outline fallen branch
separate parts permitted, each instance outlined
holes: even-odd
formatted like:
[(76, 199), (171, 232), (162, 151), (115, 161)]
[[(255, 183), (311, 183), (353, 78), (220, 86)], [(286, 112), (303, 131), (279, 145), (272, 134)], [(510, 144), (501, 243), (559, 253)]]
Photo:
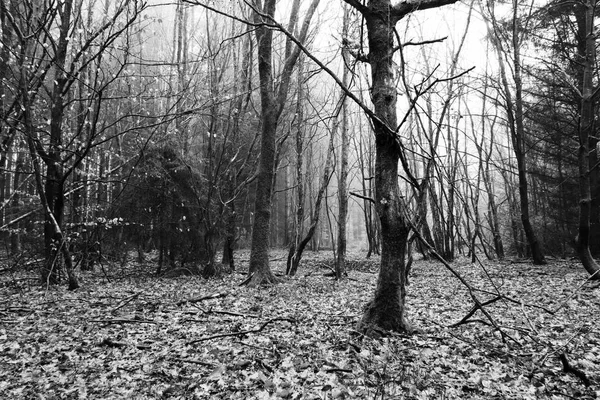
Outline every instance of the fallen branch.
[(222, 314), (226, 315), (237, 316), (247, 318), (257, 318), (261, 317), (259, 315), (245, 314), (234, 312), (218, 310), (214, 310), (210, 309), (208, 310), (202, 310), (204, 313), (209, 314)]
[(171, 358), (168, 360), (178, 362), (190, 363), (210, 367), (214, 367), (214, 364), (207, 362), (197, 360), (180, 358)]
[(226, 337), (241, 336), (252, 333), (258, 333), (262, 331), (268, 325), (274, 322), (279, 321), (286, 321), (295, 324), (296, 320), (292, 318), (282, 317), (278, 317), (269, 320), (263, 323), (260, 327), (256, 329), (236, 332), (215, 335), (204, 337), (188, 342), (187, 345), (189, 345), (204, 341)]
[(114, 313), (138, 297), (139, 297), (140, 293), (138, 292), (122, 301), (121, 302), (121, 303), (112, 310), (111, 309), (111, 313)]
[(176, 303), (177, 307), (188, 303), (195, 303), (200, 302), (206, 300), (220, 298), (224, 297), (228, 294), (224, 293), (216, 293), (214, 294), (208, 295), (195, 298), (182, 300)]
[(137, 319), (133, 318), (135, 319), (116, 319), (94, 320), (88, 320), (88, 322), (94, 323), (115, 324), (137, 323), (142, 323), (155, 324), (157, 323), (151, 320)]
[[(503, 341), (509, 340), (517, 344), (521, 344), (517, 340), (510, 335), (501, 328), (493, 317), (485, 308), (475, 293), (477, 289), (472, 287), (437, 251), (421, 234), (419, 230), (415, 226), (407, 215), (406, 220), (418, 240), (429, 250), (430, 254), (441, 262), (445, 267), (449, 271), (466, 287), (472, 300), (475, 305), (473, 310), (473, 314), (478, 309), (480, 310), (489, 322), (488, 324), (495, 330), (499, 332)], [(500, 295), (492, 301), (495, 301), (503, 297)]]
[(577, 368), (572, 365), (569, 361), (565, 352), (562, 352), (559, 356), (563, 366), (563, 371), (566, 373), (571, 373), (577, 377), (581, 379), (585, 386), (590, 386), (590, 382), (589, 379), (584, 372)]
[(503, 297), (499, 296), (487, 301), (486, 301), (482, 303), (476, 303), (468, 313), (459, 321), (449, 326), (450, 327), (454, 328), (459, 326), (467, 322), (471, 316), (473, 316), (477, 310), (482, 308), (483, 307), (493, 303), (501, 299)]

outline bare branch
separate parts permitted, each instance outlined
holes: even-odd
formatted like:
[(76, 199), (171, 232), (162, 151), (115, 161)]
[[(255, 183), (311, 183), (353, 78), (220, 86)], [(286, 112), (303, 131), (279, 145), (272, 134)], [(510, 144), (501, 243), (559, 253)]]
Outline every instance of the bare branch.
[(436, 43), (440, 43), (444, 41), (449, 37), (447, 36), (444, 37), (436, 39), (427, 40), (416, 42), (411, 41), (404, 43), (400, 46), (397, 47), (393, 50), (395, 51), (401, 48), (401, 47), (412, 46), (418, 46)]
[(344, 0), (344, 2), (345, 2), (354, 8), (362, 14), (364, 15), (368, 13), (369, 11), (367, 7), (363, 4), (357, 0)]
[(370, 202), (374, 204), (375, 202), (375, 200), (374, 199), (370, 197), (364, 196), (355, 192), (350, 192), (349, 194), (351, 195), (359, 198)]
[(393, 6), (390, 12), (394, 16), (399, 19), (401, 19), (407, 15), (415, 11), (441, 7), (445, 5), (453, 4), (457, 2), (457, 0), (407, 0)]

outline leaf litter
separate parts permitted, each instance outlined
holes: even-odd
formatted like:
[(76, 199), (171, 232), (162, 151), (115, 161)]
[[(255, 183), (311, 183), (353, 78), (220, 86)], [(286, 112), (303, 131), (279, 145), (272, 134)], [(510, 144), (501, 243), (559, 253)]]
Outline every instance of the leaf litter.
[[(439, 262), (422, 260), (415, 263), (407, 296), (408, 319), (420, 330), (412, 336), (393, 334), (378, 340), (360, 337), (354, 329), (363, 308), (372, 295), (376, 284), (378, 259), (363, 260), (358, 254), (350, 256), (348, 278), (339, 282), (323, 276), (331, 264), (328, 253), (307, 253), (297, 276), (271, 287), (255, 289), (237, 286), (246, 278), (242, 273), (209, 280), (196, 277), (158, 278), (134, 264), (128, 276), (116, 276), (109, 282), (102, 274), (84, 273), (85, 287), (72, 293), (59, 286), (45, 290), (9, 276), (0, 276), (0, 398), (74, 399), (153, 398), (170, 399), (588, 399), (599, 398), (600, 338), (598, 327), (599, 285), (587, 282), (584, 270), (577, 262), (558, 260), (541, 267), (522, 263), (485, 262), (483, 266), (461, 260), (452, 265), (476, 290), (477, 299), (496, 325), (491, 325), (468, 291)], [(283, 252), (270, 265), (277, 274), (285, 271)]]

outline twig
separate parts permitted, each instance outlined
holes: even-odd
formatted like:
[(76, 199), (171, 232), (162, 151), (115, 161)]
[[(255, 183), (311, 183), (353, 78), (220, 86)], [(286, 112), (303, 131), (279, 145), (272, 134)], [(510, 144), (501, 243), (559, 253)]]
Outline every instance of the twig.
[(248, 284), (254, 275), (254, 271), (253, 273), (250, 273), (245, 280), (241, 282), (238, 286), (244, 286)]
[(172, 361), (188, 363), (196, 364), (205, 366), (209, 367), (213, 367), (215, 365), (214, 364), (207, 362), (197, 360), (180, 358), (171, 358), (168, 360)]
[(453, 328), (459, 326), (467, 322), (470, 317), (474, 315), (477, 310), (482, 308), (483, 307), (493, 303), (501, 299), (501, 297), (499, 296), (487, 301), (486, 301), (482, 303), (476, 303), (472, 308), (460, 321), (448, 326)]
[(528, 324), (532, 330), (537, 336), (539, 333), (535, 326), (534, 326), (527, 313), (525, 309), (524, 303), (521, 300), (521, 310)]
[(294, 319), (285, 317), (278, 317), (266, 321), (258, 328), (253, 330), (249, 330), (229, 333), (215, 335), (204, 337), (188, 342), (187, 345), (189, 345), (208, 340), (216, 339), (226, 337), (238, 336), (242, 336), (251, 333), (258, 333), (262, 331), (266, 326), (273, 322), (280, 321), (286, 321), (292, 323), (296, 322)]
[(353, 373), (353, 371), (349, 369), (339, 368), (328, 368), (330, 369), (326, 369), (323, 371), (327, 373), (342, 372), (349, 373)]

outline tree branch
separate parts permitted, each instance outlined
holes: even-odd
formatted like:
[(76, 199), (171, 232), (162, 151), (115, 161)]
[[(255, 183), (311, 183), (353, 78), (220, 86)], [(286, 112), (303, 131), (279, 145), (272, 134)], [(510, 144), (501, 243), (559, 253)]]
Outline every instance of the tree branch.
[(392, 6), (390, 13), (397, 18), (401, 19), (407, 15), (415, 11), (441, 7), (445, 5), (453, 4), (457, 2), (457, 0), (407, 0)]
[(369, 13), (369, 9), (363, 4), (357, 0), (342, 0), (354, 8), (362, 14), (365, 15)]
[(375, 203), (375, 201), (373, 198), (362, 195), (355, 192), (350, 192), (349, 194), (351, 195), (370, 202), (372, 203)]
[(251, 333), (258, 333), (262, 331), (268, 325), (273, 322), (280, 321), (286, 321), (292, 323), (296, 322), (294, 319), (285, 317), (278, 317), (265, 321), (260, 327), (256, 329), (243, 331), (220, 334), (209, 336), (204, 337), (188, 342), (187, 345), (189, 345), (208, 340), (216, 339), (225, 337), (238, 336), (242, 336)]

